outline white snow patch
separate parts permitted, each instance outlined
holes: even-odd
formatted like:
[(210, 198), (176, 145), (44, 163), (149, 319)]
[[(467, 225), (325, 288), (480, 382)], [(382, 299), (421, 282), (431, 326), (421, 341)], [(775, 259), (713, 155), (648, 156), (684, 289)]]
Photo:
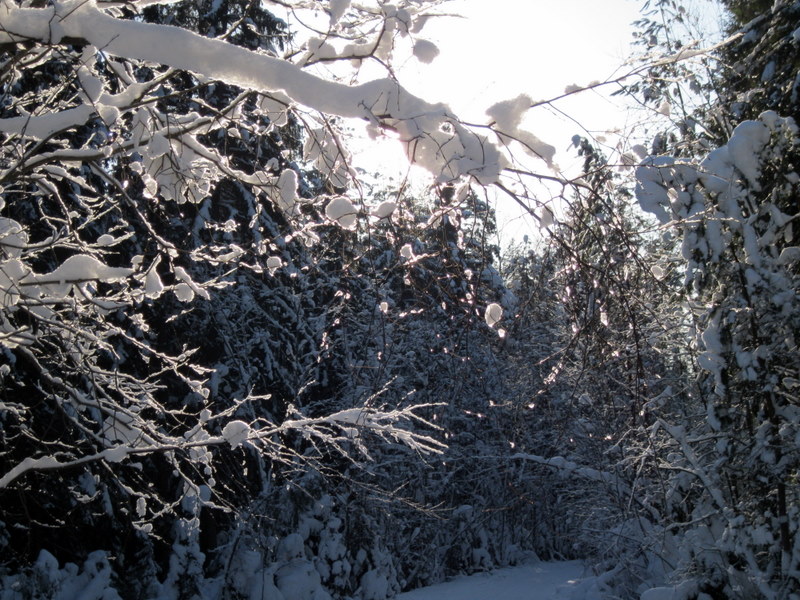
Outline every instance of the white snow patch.
[(97, 246), (108, 246), (112, 245), (115, 241), (115, 239), (112, 235), (108, 234), (103, 234), (97, 238)]
[[(576, 597), (574, 594), (585, 587), (586, 580), (581, 581), (584, 571), (583, 564), (577, 560), (567, 562), (539, 562), (534, 564), (495, 570), (491, 572), (459, 577), (448, 582), (414, 590), (397, 596), (395, 600), (485, 600), (489, 599), (508, 600), (554, 600), (558, 598)], [(586, 594), (586, 598), (593, 597)]]
[(90, 105), (82, 105), (75, 108), (63, 110), (59, 112), (45, 114), (37, 116), (23, 116), (0, 119), (0, 133), (20, 135), (39, 139), (43, 139), (53, 136), (55, 133), (85, 124), (95, 114), (95, 109)]
[(26, 278), (23, 283), (30, 283), (34, 282), (40, 284), (78, 282), (97, 280), (103, 280), (108, 282), (121, 280), (133, 273), (133, 269), (108, 266), (92, 256), (80, 254), (67, 258), (62, 264), (49, 274), (37, 275), (32, 275)]
[(357, 221), (357, 210), (353, 203), (347, 198), (343, 196), (339, 196), (332, 199), (325, 208), (325, 213), (329, 220), (333, 221), (343, 228), (351, 230), (355, 229)]
[[(19, 258), (28, 241), (28, 236), (21, 224), (14, 220), (0, 217), (0, 249), (10, 258)], [(1, 209), (3, 204), (0, 204)]]
[(222, 431), (222, 437), (231, 445), (232, 449), (237, 447), (247, 440), (251, 433), (251, 428), (249, 424), (240, 420), (235, 420), (226, 424)]
[(390, 589), (389, 582), (385, 576), (375, 569), (371, 569), (364, 574), (361, 579), (361, 587), (360, 585), (361, 596), (363, 600), (384, 600), (389, 594)]
[(277, 587), (285, 598), (293, 600), (331, 600), (331, 596), (322, 588), (319, 574), (312, 563), (303, 559), (295, 559), (278, 569), (276, 575)]
[(278, 181), (279, 197), (279, 204), (282, 210), (287, 213), (291, 213), (297, 199), (298, 178), (296, 172), (290, 169), (286, 169), (281, 174)]
[(274, 275), (277, 270), (283, 266), (283, 262), (279, 257), (275, 256), (269, 256), (266, 262), (267, 267), (269, 271), (270, 275)]
[(549, 228), (553, 226), (555, 221), (554, 215), (551, 209), (547, 206), (544, 206), (538, 211), (539, 215), (539, 229), (545, 229)]
[(640, 144), (634, 144), (631, 149), (641, 160), (644, 160), (649, 154), (648, 150), (644, 145)]
[(145, 296), (152, 299), (159, 297), (164, 290), (164, 286), (157, 271), (157, 268), (162, 258), (158, 256), (148, 271), (145, 277)]
[(122, 462), (128, 455), (131, 451), (131, 448), (129, 446), (121, 445), (111, 448), (107, 449), (103, 451), (103, 457), (107, 462), (114, 463)]
[(352, 0), (330, 0), (330, 26), (332, 27), (338, 23), (350, 6)]
[(396, 202), (391, 200), (383, 202), (371, 212), (372, 216), (381, 219), (387, 218), (393, 214), (397, 207)]
[(176, 293), (179, 299), (183, 300), (182, 295), (187, 295), (184, 289), (180, 294), (177, 289), (184, 285), (188, 287), (191, 293), (189, 299), (184, 301), (189, 301), (194, 298), (195, 294), (207, 300), (210, 300), (210, 295), (207, 290), (202, 288), (194, 282), (190, 276), (183, 267), (177, 266), (174, 269), (175, 277), (183, 283), (176, 286)]
[(516, 98), (499, 102), (487, 109), (486, 114), (491, 118), (500, 139), (507, 143), (513, 141), (521, 144), (525, 152), (532, 156), (542, 159), (552, 168), (555, 154), (555, 147), (544, 142), (531, 132), (521, 129), (520, 125), (525, 113), (531, 108), (532, 101), (529, 96), (522, 94)]
[(413, 49), (414, 56), (422, 63), (429, 64), (433, 62), (440, 52), (437, 46), (432, 41), (421, 39), (415, 42)]
[[(674, 587), (658, 587), (647, 590), (640, 595), (640, 600), (688, 600), (695, 597), (697, 593), (697, 586), (693, 581), (688, 581)], [(700, 594), (701, 598), (706, 594)]]
[(760, 164), (759, 153), (770, 140), (770, 130), (764, 123), (756, 121), (745, 121), (736, 127), (727, 145), (730, 157), (735, 167), (740, 171), (755, 190), (759, 190), (758, 179), (760, 175)]
[(783, 249), (777, 261), (777, 264), (783, 266), (790, 265), (800, 261), (800, 247), (796, 246), (791, 246)]
[(486, 308), (484, 317), (486, 322), (489, 327), (493, 327), (502, 320), (503, 313), (503, 309), (499, 304), (495, 303), (490, 303)]
[(182, 302), (190, 302), (194, 299), (195, 295), (191, 287), (184, 283), (179, 283), (173, 290), (178, 300)]
[(297, 533), (292, 533), (283, 538), (278, 544), (277, 553), (277, 559), (281, 561), (287, 561), (305, 556), (304, 549), (304, 539)]
[[(390, 78), (376, 79), (355, 86), (328, 80), (304, 70), (300, 64), (253, 52), (216, 39), (209, 39), (189, 31), (174, 27), (113, 18), (94, 2), (65, 2), (43, 9), (26, 9), (5, 2), (0, 44), (22, 38), (54, 43), (65, 37), (83, 39), (107, 55), (155, 63), (191, 71), (201, 76), (266, 94), (281, 93), (296, 103), (329, 115), (381, 122), (393, 127), (407, 147), (409, 158), (430, 171), (439, 181), (450, 181), (469, 174), (485, 185), (496, 181), (507, 161), (498, 148), (481, 135), (457, 122), (445, 104), (431, 104), (413, 95)], [(0, 132), (32, 135), (42, 139), (57, 131), (86, 123), (95, 113), (94, 105), (87, 105), (33, 118), (26, 116), (0, 120)], [(407, 31), (411, 24), (407, 12), (387, 3), (384, 7), (388, 18), (391, 7), (394, 26)], [(102, 105), (115, 106), (124, 101), (106, 93), (100, 99)], [(423, 46), (419, 54), (424, 58), (431, 58), (432, 48)], [(332, 17), (344, 9), (344, 2), (336, 2)], [(205, 194), (207, 190), (199, 190), (197, 195)]]
[(525, 113), (532, 106), (532, 100), (529, 96), (522, 94), (516, 98), (499, 102), (493, 105), (486, 110), (486, 114), (495, 122), (499, 130), (505, 132), (513, 132), (518, 128)]

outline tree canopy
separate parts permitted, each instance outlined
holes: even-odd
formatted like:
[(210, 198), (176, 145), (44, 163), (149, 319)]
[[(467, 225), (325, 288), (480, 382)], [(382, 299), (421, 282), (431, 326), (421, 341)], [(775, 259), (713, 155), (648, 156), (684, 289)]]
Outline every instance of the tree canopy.
[[(691, 37), (691, 14), (671, 0), (645, 2), (634, 55), (623, 77), (589, 86), (612, 85), (647, 117), (614, 148), (586, 134), (564, 133), (584, 165), (579, 176), (567, 177), (553, 163), (555, 150), (521, 125), (535, 103), (527, 93), (488, 107), (486, 123), (464, 123), (448, 106), (411, 95), (395, 76), (394, 63), (405, 52), (424, 62), (436, 56), (424, 23), (445, 16), (444, 0), (369, 1), (0, 0), (0, 598), (237, 598), (382, 600), (414, 586), (529, 559), (587, 559), (598, 575), (585, 588), (591, 597), (792, 599), (800, 585), (798, 287), (797, 204), (797, 4), (728, 1), (725, 40), (707, 47)], [(401, 143), (407, 159), (429, 173), (424, 187), (364, 175), (352, 161), (351, 122)], [(495, 197), (521, 206), (537, 219), (541, 241), (500, 248), (493, 205)]]

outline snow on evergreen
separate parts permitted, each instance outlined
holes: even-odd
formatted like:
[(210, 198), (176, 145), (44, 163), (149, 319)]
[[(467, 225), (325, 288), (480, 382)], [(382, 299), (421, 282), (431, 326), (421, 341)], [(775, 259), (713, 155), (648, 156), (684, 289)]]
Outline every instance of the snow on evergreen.
[[(525, 92), (487, 108), (487, 124), (464, 123), (446, 105), (414, 96), (395, 79), (393, 65), (409, 56), (429, 64), (440, 50), (417, 34), (439, 12), (439, 1), (349, 2), (210, 0), (125, 2), (0, 0), (0, 579), (0, 599), (47, 598), (65, 600), (266, 598), (296, 600), (480, 597), (642, 598), (793, 600), (800, 583), (798, 335), (797, 157), (796, 4), (726, 2), (738, 33), (709, 49), (676, 38), (685, 10), (662, 0), (639, 22), (642, 57), (618, 83), (652, 114), (648, 132), (612, 147), (579, 134), (571, 139), (585, 166), (581, 178), (564, 179), (553, 162), (556, 149), (527, 129), (534, 100)], [(424, 189), (363, 176), (349, 147), (352, 118), (402, 143), (407, 159), (430, 174)], [(489, 188), (529, 210), (549, 242), (499, 251)], [(556, 181), (560, 191), (540, 200), (539, 181)], [(366, 62), (385, 75), (364, 80)]]

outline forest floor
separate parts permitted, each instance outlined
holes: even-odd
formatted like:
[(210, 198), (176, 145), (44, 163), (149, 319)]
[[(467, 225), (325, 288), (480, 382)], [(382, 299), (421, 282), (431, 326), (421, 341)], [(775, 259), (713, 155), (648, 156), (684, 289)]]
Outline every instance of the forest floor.
[(583, 563), (579, 561), (565, 561), (561, 562), (538, 562), (522, 566), (499, 569), (491, 572), (459, 577), (447, 582), (415, 590), (399, 595), (396, 600), (557, 600), (589, 598), (591, 592), (595, 590), (594, 577), (588, 576)]

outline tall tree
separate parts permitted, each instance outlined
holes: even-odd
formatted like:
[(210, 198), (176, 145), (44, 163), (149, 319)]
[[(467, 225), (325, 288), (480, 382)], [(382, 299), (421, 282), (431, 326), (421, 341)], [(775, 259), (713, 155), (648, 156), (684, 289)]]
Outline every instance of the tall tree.
[[(799, 468), (795, 437), (798, 423), (794, 383), (798, 370), (795, 342), (798, 324), (796, 260), (792, 222), (797, 214), (795, 165), (797, 142), (794, 54), (792, 38), (797, 7), (780, 1), (772, 5), (730, 3), (734, 13), (732, 23), (744, 27), (711, 56), (722, 66), (707, 80), (716, 93), (709, 107), (686, 111), (671, 130), (674, 144), (660, 149), (673, 155), (649, 157), (637, 170), (637, 196), (642, 207), (678, 234), (682, 256), (686, 305), (694, 322), (695, 361), (687, 366), (697, 372), (695, 400), (705, 419), (664, 415), (657, 419), (653, 432), (675, 451), (669, 465), (691, 475), (669, 477), (671, 489), (683, 499), (681, 507), (669, 502), (666, 517), (681, 534), (682, 550), (673, 556), (680, 570), (690, 571), (701, 590), (726, 597), (789, 598), (798, 584), (798, 521), (791, 507), (798, 501), (793, 483)], [(702, 538), (713, 552), (695, 552), (690, 547)]]

